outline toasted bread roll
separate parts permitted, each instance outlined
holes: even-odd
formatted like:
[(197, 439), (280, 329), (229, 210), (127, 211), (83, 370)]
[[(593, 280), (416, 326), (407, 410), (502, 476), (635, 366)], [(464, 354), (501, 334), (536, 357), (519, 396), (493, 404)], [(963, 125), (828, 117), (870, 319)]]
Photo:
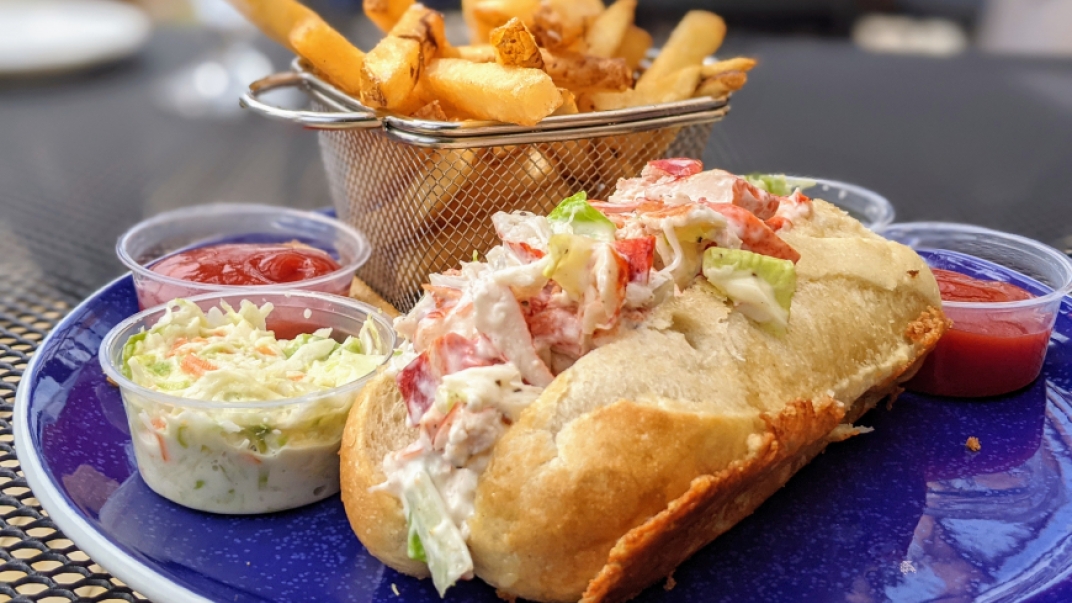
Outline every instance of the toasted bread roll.
[[(788, 330), (780, 337), (760, 328), (701, 276), (675, 296), (654, 308), (640, 326), (587, 353), (554, 379), (487, 453), (488, 465), (479, 476), (467, 539), (477, 576), (509, 595), (540, 601), (621, 601), (668, 574), (687, 557), (746, 516), (829, 443), (856, 433), (845, 421), (854, 420), (907, 379), (946, 327), (936, 284), (923, 260), (910, 249), (876, 236), (834, 206), (817, 200), (811, 215), (778, 234), (800, 254)], [(349, 416), (342, 448), (342, 497), (354, 531), (371, 553), (396, 570), (425, 577), (428, 568), (407, 556), (407, 526), (398, 498), (374, 487), (384, 482), (383, 457), (414, 441), (418, 431), (406, 424), (406, 411), (393, 377), (383, 373), (366, 387)]]

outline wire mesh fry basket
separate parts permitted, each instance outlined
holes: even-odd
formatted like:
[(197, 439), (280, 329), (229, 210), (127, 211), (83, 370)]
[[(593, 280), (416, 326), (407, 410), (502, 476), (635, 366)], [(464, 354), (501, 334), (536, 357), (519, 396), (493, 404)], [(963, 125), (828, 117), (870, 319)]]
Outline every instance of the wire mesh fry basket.
[[(372, 258), (358, 272), (358, 276), (395, 307), (405, 312), (419, 300), (428, 274), (452, 268), (499, 243), (489, 218), (494, 212), (520, 210), (546, 214), (563, 198), (583, 189), (596, 200), (608, 196), (619, 178), (635, 176), (649, 160), (666, 157), (700, 158), (713, 127), (730, 109), (726, 99), (703, 98), (621, 110), (550, 117), (531, 128), (490, 122), (433, 122), (374, 112), (296, 64), (293, 71), (275, 74), (252, 84), (241, 104), (261, 114), (319, 130), (321, 152), (338, 217), (364, 233), (374, 248)], [(312, 98), (311, 110), (297, 111), (278, 108), (258, 99), (263, 92), (280, 87), (300, 87)]]

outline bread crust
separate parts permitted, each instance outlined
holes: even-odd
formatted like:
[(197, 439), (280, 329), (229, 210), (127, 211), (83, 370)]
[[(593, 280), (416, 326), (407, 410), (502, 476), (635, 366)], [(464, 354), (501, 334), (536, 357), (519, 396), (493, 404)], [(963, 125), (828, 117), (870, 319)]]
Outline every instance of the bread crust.
[(830, 443), (843, 440), (847, 432), (834, 429), (840, 425), (851, 425), (883, 400), (893, 401), (904, 389), (900, 385), (913, 376), (950, 323), (936, 308), (928, 308), (906, 328), (906, 337), (921, 344), (924, 350), (914, 362), (862, 395), (847, 409), (831, 400), (822, 401), (817, 409), (808, 401), (796, 400), (775, 417), (763, 416), (771, 430), (763, 438), (761, 451), (746, 461), (737, 461), (718, 474), (700, 476), (693, 480), (688, 491), (670, 503), (665, 510), (623, 536), (609, 554), (606, 565), (590, 583), (581, 598), (581, 603), (614, 603), (628, 600), (661, 578), (668, 578), (679, 564), (753, 512)]
[[(668, 574), (683, 560), (749, 514), (828, 444), (857, 433), (847, 426), (883, 399), (897, 394), (947, 327), (936, 285), (922, 260), (908, 249), (875, 236), (832, 206), (816, 200), (814, 218), (787, 232), (784, 238), (802, 253), (788, 335), (775, 338), (755, 327), (702, 279), (655, 310), (646, 327), (593, 351), (555, 379), (498, 442), (478, 483), (468, 541), (478, 576), (507, 595), (540, 601), (621, 601)], [(343, 501), (355, 533), (374, 556), (405, 574), (427, 576), (427, 567), (406, 557), (405, 522), (399, 501), (387, 493), (368, 489), (384, 481), (383, 456), (414, 441), (417, 430), (405, 426), (405, 409), (392, 378), (381, 374), (360, 394), (347, 423), (342, 450)]]
[(589, 584), (580, 600), (584, 603), (607, 603), (627, 600), (660, 578), (668, 577), (680, 563), (752, 512), (829, 443), (831, 433), (845, 416), (844, 406), (828, 397), (816, 404), (803, 400), (794, 401), (776, 416), (763, 416), (769, 427), (757, 452), (747, 459), (735, 461), (727, 468), (715, 474), (702, 475), (692, 480), (688, 490), (651, 519), (626, 533), (611, 550), (605, 566)]

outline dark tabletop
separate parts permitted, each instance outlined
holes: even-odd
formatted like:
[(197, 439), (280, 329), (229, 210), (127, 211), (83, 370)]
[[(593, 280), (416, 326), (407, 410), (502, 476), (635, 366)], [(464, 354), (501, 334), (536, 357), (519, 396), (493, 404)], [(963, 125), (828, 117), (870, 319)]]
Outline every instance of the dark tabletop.
[[(158, 108), (152, 97), (158, 79), (211, 48), (214, 38), (196, 29), (157, 30), (145, 51), (133, 60), (76, 76), (0, 82), (0, 593), (24, 602), (52, 596), (73, 600), (135, 597), (67, 542), (42, 513), (18, 472), (9, 422), (15, 387), (30, 355), (51, 327), (72, 306), (123, 271), (113, 252), (115, 239), (133, 223), (170, 208), (217, 201), (255, 202), (309, 208), (331, 205), (315, 133), (248, 115), (231, 121), (185, 119)], [(971, 52), (948, 59), (876, 55), (857, 50), (846, 41), (731, 36), (720, 55), (752, 55), (761, 61), (745, 89), (734, 97), (730, 116), (716, 127), (704, 157), (708, 164), (739, 172), (770, 171), (818, 176), (854, 182), (885, 194), (896, 207), (899, 220), (949, 220), (976, 223), (1026, 235), (1066, 249), (1072, 244), (1072, 61), (992, 57)], [(278, 69), (289, 61), (282, 51), (269, 51)]]

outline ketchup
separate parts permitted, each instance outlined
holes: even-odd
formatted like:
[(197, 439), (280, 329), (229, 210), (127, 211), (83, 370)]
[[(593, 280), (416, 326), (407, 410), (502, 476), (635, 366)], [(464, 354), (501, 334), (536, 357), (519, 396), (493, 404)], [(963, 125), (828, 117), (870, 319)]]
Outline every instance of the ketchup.
[[(942, 337), (917, 374), (907, 385), (907, 389), (928, 394), (958, 397), (978, 397), (999, 395), (1017, 390), (1029, 384), (1038, 376), (1044, 359), (1052, 325), (1038, 318), (1038, 308), (1002, 310), (947, 308), (947, 314), (953, 321), (953, 326)], [(1029, 299), (1035, 296), (1017, 286), (1001, 282), (980, 280), (952, 271), (933, 269), (943, 301), (958, 302), (1007, 302)]]
[(340, 269), (340, 264), (324, 251), (310, 247), (293, 244), (266, 244), (236, 243), (203, 247), (182, 252), (167, 257), (150, 267), (153, 272), (183, 280), (212, 284), (240, 286), (266, 285), (297, 282), (322, 276)]
[(1014, 285), (1005, 282), (981, 280), (953, 271), (935, 268), (931, 270), (938, 284), (941, 297), (944, 301), (959, 302), (982, 302), (987, 303), (1017, 301), (1033, 298), (1032, 294)]

